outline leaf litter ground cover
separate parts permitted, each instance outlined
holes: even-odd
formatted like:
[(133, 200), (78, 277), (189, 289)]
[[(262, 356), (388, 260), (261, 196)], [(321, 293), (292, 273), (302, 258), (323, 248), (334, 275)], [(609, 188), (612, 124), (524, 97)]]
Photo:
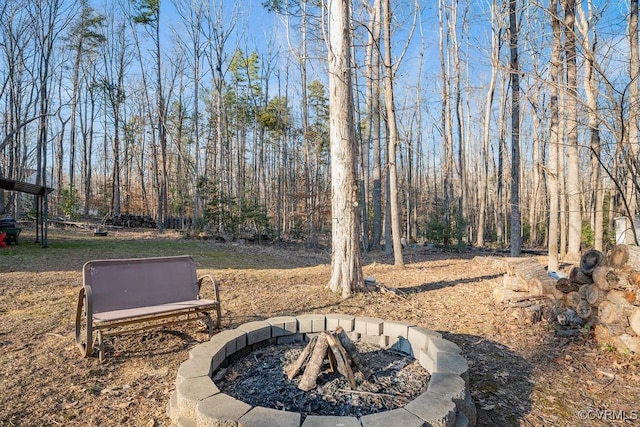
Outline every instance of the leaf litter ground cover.
[[(392, 259), (379, 252), (363, 255), (363, 272), (385, 286), (398, 289), (399, 293), (361, 293), (345, 301), (325, 288), (330, 276), (330, 253), (326, 250), (308, 250), (292, 243), (263, 246), (224, 244), (184, 239), (179, 234), (114, 230), (106, 237), (93, 236), (93, 227), (81, 232), (50, 229), (48, 250), (33, 243), (34, 231), (24, 226), (20, 244), (0, 249), (0, 389), (0, 426), (170, 426), (165, 409), (179, 368), (192, 347), (209, 339), (205, 329), (187, 325), (110, 338), (106, 342), (107, 362), (101, 365), (96, 358), (83, 359), (74, 344), (74, 317), (83, 263), (92, 259), (191, 254), (196, 261), (199, 274), (213, 274), (219, 282), (223, 315), (221, 329), (233, 329), (244, 323), (276, 316), (312, 313), (340, 313), (402, 321), (441, 332), (445, 338), (458, 344), (470, 365), (470, 389), (478, 408), (478, 426), (594, 426), (633, 425), (606, 418), (603, 411), (631, 416), (640, 410), (640, 362), (637, 356), (620, 354), (594, 344), (596, 340), (557, 338), (544, 322), (531, 325), (520, 324), (511, 312), (494, 303), (492, 293), (505, 272), (503, 253), (473, 251), (455, 255), (416, 247), (405, 251), (405, 268), (394, 268)], [(211, 298), (211, 289), (203, 289), (203, 298)]]

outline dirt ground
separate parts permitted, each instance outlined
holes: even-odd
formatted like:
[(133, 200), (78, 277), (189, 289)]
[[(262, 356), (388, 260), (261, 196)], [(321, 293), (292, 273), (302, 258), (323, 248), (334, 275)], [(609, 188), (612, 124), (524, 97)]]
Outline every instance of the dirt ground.
[[(400, 293), (362, 293), (345, 301), (325, 288), (330, 272), (328, 252), (307, 250), (294, 245), (253, 246), (186, 240), (169, 233), (161, 237), (148, 233), (111, 233), (106, 237), (95, 237), (88, 231), (51, 231), (47, 250), (33, 243), (33, 233), (25, 229), (19, 243), (0, 250), (0, 425), (5, 426), (169, 426), (165, 411), (179, 364), (187, 359), (189, 348), (208, 339), (205, 328), (193, 324), (111, 338), (106, 341), (107, 361), (101, 365), (96, 357), (83, 359), (74, 343), (74, 319), (83, 263), (90, 259), (187, 254), (195, 256), (199, 274), (211, 273), (219, 280), (223, 313), (222, 329), (233, 328), (244, 322), (276, 316), (309, 313), (341, 313), (404, 321), (437, 330), (460, 346), (470, 363), (471, 390), (478, 408), (479, 426), (575, 426), (640, 425), (640, 358), (599, 347), (592, 339), (571, 340), (556, 337), (544, 322), (526, 326), (492, 300), (492, 291), (505, 271), (499, 254), (484, 252), (457, 254), (431, 252), (419, 247), (405, 251), (405, 268), (397, 268), (381, 252), (363, 257), (364, 273), (386, 286), (400, 289)], [(211, 297), (211, 289), (204, 289), (203, 297)]]

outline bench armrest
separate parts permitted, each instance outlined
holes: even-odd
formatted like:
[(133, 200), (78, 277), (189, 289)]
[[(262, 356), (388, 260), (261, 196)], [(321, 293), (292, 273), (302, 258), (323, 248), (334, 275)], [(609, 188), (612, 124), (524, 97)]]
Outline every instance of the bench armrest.
[(217, 329), (220, 325), (221, 319), (221, 309), (220, 302), (218, 285), (217, 283), (211, 274), (206, 274), (198, 279), (198, 286), (199, 294), (203, 283), (206, 280), (210, 281), (213, 286), (216, 304), (216, 308), (217, 314), (215, 326)]

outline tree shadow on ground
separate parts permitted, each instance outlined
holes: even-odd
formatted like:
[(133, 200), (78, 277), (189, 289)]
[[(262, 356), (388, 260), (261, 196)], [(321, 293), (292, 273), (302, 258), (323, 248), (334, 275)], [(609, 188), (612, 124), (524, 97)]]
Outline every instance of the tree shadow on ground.
[(531, 396), (534, 386), (532, 377), (533, 373), (532, 365), (518, 354), (503, 345), (480, 336), (463, 334), (454, 334), (443, 332), (443, 337), (454, 342), (459, 345), (470, 366), (469, 372), (470, 386), (472, 396), (476, 404), (478, 415), (478, 426), (489, 426), (494, 427), (519, 425), (524, 418), (531, 410)]
[(491, 275), (487, 275), (454, 280), (448, 281), (441, 281), (430, 283), (424, 283), (419, 285), (407, 287), (402, 287), (402, 292), (408, 294), (424, 292), (428, 291), (432, 291), (440, 289), (454, 286), (462, 284), (486, 281), (500, 278), (504, 274), (493, 274)]

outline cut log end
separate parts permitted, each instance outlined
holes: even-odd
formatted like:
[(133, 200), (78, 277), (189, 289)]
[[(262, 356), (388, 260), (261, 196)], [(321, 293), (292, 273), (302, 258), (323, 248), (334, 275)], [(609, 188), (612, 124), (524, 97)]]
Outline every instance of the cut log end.
[(607, 257), (607, 261), (610, 266), (616, 269), (622, 268), (629, 260), (629, 247), (625, 244), (618, 244), (611, 249)]
[(587, 274), (591, 274), (596, 267), (601, 264), (604, 258), (604, 254), (597, 250), (593, 249), (587, 251), (582, 255), (580, 263), (580, 269), (583, 273)]

